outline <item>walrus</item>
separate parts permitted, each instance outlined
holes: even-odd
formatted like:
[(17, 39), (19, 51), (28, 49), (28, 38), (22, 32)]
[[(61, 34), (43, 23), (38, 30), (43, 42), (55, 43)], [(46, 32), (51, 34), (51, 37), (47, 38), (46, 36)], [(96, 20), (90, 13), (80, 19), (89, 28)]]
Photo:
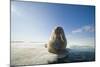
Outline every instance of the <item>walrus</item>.
[(67, 43), (67, 42), (64, 32), (63, 28), (59, 26), (58, 26), (54, 28), (51, 34), (50, 38), (47, 43), (46, 45), (45, 43), (45, 47), (49, 50), (48, 51), (52, 53), (57, 53), (55, 54), (59, 53), (65, 49), (66, 49)]

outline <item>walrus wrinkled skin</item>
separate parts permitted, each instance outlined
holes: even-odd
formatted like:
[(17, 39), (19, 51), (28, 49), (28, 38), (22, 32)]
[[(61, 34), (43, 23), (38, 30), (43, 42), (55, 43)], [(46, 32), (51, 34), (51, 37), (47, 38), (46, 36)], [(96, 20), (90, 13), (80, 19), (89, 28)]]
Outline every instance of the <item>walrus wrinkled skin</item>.
[(61, 52), (61, 51), (65, 50), (67, 45), (67, 41), (65, 36), (64, 31), (62, 27), (55, 27), (52, 32), (49, 40), (45, 46), (48, 50), (48, 51), (52, 53), (56, 53), (56, 54)]

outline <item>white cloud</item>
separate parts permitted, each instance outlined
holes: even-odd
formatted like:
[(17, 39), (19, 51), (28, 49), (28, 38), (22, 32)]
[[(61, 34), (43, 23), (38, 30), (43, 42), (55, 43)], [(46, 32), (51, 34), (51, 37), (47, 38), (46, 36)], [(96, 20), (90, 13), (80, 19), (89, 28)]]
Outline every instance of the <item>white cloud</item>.
[(88, 32), (94, 32), (94, 27), (92, 26), (85, 26), (84, 28), (83, 26), (83, 31)]
[(73, 30), (72, 33), (75, 33), (82, 32), (82, 29), (75, 29), (77, 30)]
[(80, 37), (76, 35), (71, 35), (67, 36), (67, 47), (76, 46), (87, 46), (94, 47), (95, 45), (95, 37)]
[(94, 26), (90, 25), (85, 25), (87, 26), (84, 26), (80, 28), (73, 30), (72, 33), (76, 33), (87, 32), (94, 32)]

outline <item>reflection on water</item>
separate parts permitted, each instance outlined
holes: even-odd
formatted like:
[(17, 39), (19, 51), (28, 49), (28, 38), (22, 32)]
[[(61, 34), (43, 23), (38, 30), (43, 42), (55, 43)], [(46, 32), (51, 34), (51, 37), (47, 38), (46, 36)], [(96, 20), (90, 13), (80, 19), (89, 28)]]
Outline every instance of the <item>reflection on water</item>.
[[(95, 61), (95, 53), (94, 48), (83, 48), (79, 47), (79, 49), (77, 48), (70, 48), (69, 47), (68, 52), (66, 56), (67, 57), (62, 58), (58, 58), (58, 61), (54, 62), (57, 63), (66, 63), (79, 62), (84, 62), (91, 61)], [(80, 51), (80, 49), (81, 49), (81, 50)]]
[[(47, 62), (42, 64), (50, 64), (61, 63), (65, 63), (80, 62), (95, 61), (95, 48), (93, 47), (84, 47), (86, 46), (82, 47), (79, 46), (67, 48), (65, 52), (66, 56), (62, 57), (64, 58), (59, 58), (58, 59), (59, 55), (54, 56), (48, 56), (51, 54), (47, 53), (47, 52), (46, 48), (45, 51), (42, 43), (42, 46), (38, 48), (38, 51), (37, 49), (32, 49), (35, 47), (36, 48), (35, 45), (39, 46), (39, 43), (38, 45), (36, 44), (34, 45), (33, 43), (28, 44), (30, 43), (12, 43), (11, 46), (11, 62), (15, 62), (18, 61), (20, 64), (22, 62), (22, 63), (27, 65), (27, 63), (23, 63), (23, 62), (24, 61), (19, 62), (18, 59), (20, 60), (21, 58), (23, 60), (27, 58), (28, 56), (28, 60), (26, 60), (30, 62), (29, 66), (30, 65), (39, 65), (35, 62), (39, 61), (38, 62), (41, 60), (41, 64), (43, 62)], [(28, 48), (27, 51), (21, 50), (20, 49), (26, 49), (24, 48)], [(31, 63), (29, 59), (33, 59), (33, 60)], [(43, 61), (43, 59), (44, 57), (46, 61)], [(50, 60), (54, 58), (52, 57), (54, 57), (55, 60)], [(39, 49), (42, 47), (43, 47), (41, 50)], [(11, 67), (15, 67), (17, 66), (13, 66)], [(33, 57), (30, 56), (31, 54), (32, 56)], [(25, 56), (26, 53), (26, 58)], [(18, 49), (16, 49), (17, 47)], [(15, 49), (15, 53), (14, 51)], [(17, 67), (19, 67), (18, 65)], [(45, 54), (47, 55), (44, 55)], [(20, 56), (21, 55), (23, 56)], [(41, 56), (43, 57), (40, 57)], [(32, 58), (29, 58), (30, 57)], [(13, 60), (14, 59), (16, 60)], [(48, 61), (49, 60), (51, 61)]]

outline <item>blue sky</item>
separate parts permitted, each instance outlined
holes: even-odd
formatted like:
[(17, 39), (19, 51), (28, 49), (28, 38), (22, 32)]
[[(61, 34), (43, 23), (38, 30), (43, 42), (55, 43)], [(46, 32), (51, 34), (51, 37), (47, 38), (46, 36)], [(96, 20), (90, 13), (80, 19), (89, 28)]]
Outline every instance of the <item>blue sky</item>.
[(94, 44), (94, 35), (95, 15), (95, 7), (93, 6), (89, 6), (73, 5), (57, 4), (44, 3), (32, 2), (12, 1), (11, 4), (11, 40), (13, 41), (20, 40), (25, 41), (42, 42), (46, 42), (48, 40), (52, 30), (55, 26), (60, 26), (64, 28), (64, 31), (66, 35), (67, 39), (70, 44), (70, 40), (72, 44), (73, 43), (78, 42), (79, 44), (84, 43)]

